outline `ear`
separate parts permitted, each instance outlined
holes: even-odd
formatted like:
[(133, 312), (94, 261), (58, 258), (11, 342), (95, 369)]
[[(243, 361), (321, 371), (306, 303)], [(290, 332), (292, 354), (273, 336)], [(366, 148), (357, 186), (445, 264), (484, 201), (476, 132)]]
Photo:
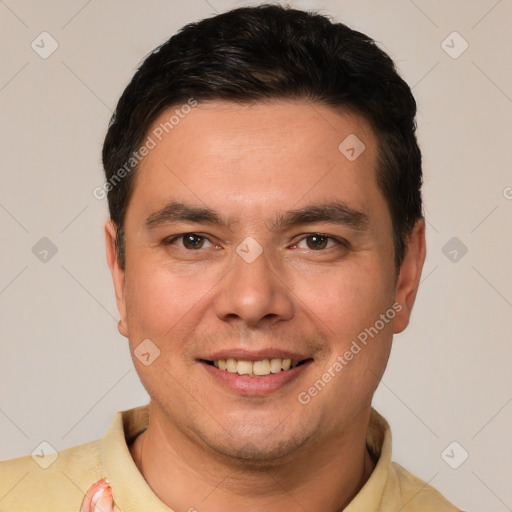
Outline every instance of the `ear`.
[(108, 220), (105, 225), (104, 232), (105, 230), (106, 250), (107, 261), (111, 272), (115, 292), (117, 307), (120, 315), (120, 319), (118, 323), (118, 329), (121, 335), (128, 337), (128, 329), (126, 319), (125, 285), (125, 271), (120, 267), (117, 256), (116, 243), (117, 228), (112, 220)]
[(394, 334), (402, 332), (408, 325), (419, 285), (422, 270), (426, 254), (425, 231), (425, 223), (424, 219), (417, 220), (406, 245), (404, 259), (400, 267), (399, 275), (397, 281), (396, 288), (395, 299), (402, 307), (395, 317), (394, 322)]

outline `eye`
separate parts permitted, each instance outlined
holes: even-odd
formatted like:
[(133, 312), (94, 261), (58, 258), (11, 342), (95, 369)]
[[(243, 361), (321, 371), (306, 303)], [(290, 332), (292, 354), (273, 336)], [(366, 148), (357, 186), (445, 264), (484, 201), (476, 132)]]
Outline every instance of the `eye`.
[[(341, 243), (332, 237), (326, 235), (318, 234), (309, 234), (299, 241), (294, 247), (301, 248), (310, 249), (316, 251), (330, 248)], [(307, 245), (304, 247), (304, 243)]]
[(194, 233), (186, 233), (184, 234), (175, 236), (168, 239), (164, 243), (167, 245), (178, 245), (178, 246), (188, 250), (197, 250), (214, 245), (205, 237)]

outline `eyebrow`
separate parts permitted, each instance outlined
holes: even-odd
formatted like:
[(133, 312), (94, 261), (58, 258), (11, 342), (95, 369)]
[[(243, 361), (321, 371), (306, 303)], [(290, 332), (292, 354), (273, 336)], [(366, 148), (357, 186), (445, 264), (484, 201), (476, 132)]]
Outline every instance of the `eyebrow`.
[(147, 229), (153, 229), (163, 224), (178, 222), (200, 222), (212, 224), (228, 225), (215, 210), (205, 207), (200, 207), (177, 201), (171, 201), (161, 209), (149, 215), (144, 224)]
[[(366, 214), (352, 208), (340, 201), (332, 201), (323, 203), (307, 205), (301, 208), (277, 214), (270, 227), (271, 230), (283, 230), (298, 225), (317, 223), (327, 223), (343, 225), (361, 231), (368, 229), (369, 221)], [(189, 222), (213, 224), (229, 226), (228, 222), (217, 212), (211, 208), (197, 206), (178, 201), (171, 201), (161, 209), (149, 215), (144, 224), (149, 231), (164, 224), (176, 222)]]
[(337, 224), (347, 226), (356, 230), (363, 230), (367, 228), (369, 223), (367, 215), (360, 211), (354, 209), (342, 202), (335, 201), (331, 202), (308, 205), (299, 209), (292, 210), (277, 215), (271, 226), (271, 230), (283, 230), (296, 225), (319, 223), (326, 223)]

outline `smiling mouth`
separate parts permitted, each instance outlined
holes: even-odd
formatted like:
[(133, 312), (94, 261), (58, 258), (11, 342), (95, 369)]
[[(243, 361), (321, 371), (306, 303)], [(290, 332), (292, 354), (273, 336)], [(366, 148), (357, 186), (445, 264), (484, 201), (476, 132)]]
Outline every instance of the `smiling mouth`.
[(287, 371), (295, 368), (312, 359), (306, 359), (301, 361), (297, 361), (290, 359), (282, 359), (278, 358), (266, 359), (255, 361), (239, 360), (238, 359), (220, 359), (215, 361), (203, 360), (206, 363), (219, 369), (219, 370), (248, 377), (266, 377), (270, 375)]

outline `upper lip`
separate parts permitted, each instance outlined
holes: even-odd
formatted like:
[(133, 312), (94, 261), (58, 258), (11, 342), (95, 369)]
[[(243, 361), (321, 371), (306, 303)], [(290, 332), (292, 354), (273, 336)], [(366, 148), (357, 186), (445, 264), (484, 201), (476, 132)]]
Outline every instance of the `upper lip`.
[(210, 361), (216, 361), (222, 359), (233, 359), (247, 361), (260, 361), (266, 359), (272, 359), (276, 358), (281, 359), (290, 359), (297, 362), (299, 362), (310, 358), (300, 353), (286, 351), (274, 348), (255, 350), (250, 350), (238, 348), (228, 349), (215, 352), (200, 359)]

